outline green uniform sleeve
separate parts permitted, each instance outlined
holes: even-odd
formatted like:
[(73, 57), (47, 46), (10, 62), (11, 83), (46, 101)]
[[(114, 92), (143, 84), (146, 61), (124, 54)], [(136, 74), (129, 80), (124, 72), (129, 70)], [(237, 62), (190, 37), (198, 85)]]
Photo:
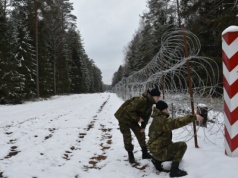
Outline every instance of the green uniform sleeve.
[(158, 128), (162, 131), (170, 131), (184, 126), (196, 120), (196, 116), (194, 115), (189, 115), (179, 118), (175, 119), (169, 118), (164, 118), (159, 120), (160, 124), (159, 125), (160, 128)]
[(144, 121), (144, 122), (141, 123), (141, 127), (144, 128), (145, 128), (148, 123), (149, 120), (151, 115), (152, 109), (152, 105), (147, 111), (146, 115), (143, 117)]

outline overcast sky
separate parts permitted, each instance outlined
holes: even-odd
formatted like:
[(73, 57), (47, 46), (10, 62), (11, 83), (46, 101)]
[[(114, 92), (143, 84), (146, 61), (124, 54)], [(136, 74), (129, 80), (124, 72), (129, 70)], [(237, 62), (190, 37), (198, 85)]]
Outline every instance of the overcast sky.
[(77, 27), (81, 34), (86, 52), (89, 58), (94, 60), (97, 67), (101, 70), (104, 84), (111, 84), (113, 74), (118, 70), (119, 66), (123, 64), (124, 57), (123, 50), (128, 44), (132, 39), (132, 38), (139, 26), (140, 15), (142, 15), (146, 10), (146, 0), (70, 0), (70, 2), (73, 2), (74, 8), (73, 14), (77, 16)]

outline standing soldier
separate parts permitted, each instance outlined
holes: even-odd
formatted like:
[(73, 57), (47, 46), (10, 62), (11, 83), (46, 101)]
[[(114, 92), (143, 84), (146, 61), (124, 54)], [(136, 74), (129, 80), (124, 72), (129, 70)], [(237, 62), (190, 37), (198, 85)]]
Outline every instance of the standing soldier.
[(131, 129), (133, 131), (139, 143), (142, 150), (142, 159), (150, 159), (151, 155), (148, 153), (145, 138), (145, 128), (147, 124), (150, 117), (152, 110), (152, 106), (159, 100), (160, 94), (160, 90), (159, 92), (157, 85), (155, 88), (150, 91), (145, 92), (140, 96), (134, 97), (124, 102), (114, 115), (118, 119), (119, 123), (120, 130), (123, 136), (125, 150), (128, 152), (128, 158), (130, 163), (135, 163), (135, 160), (133, 152), (134, 147), (132, 143)]
[(199, 121), (204, 118), (199, 115), (189, 115), (176, 119), (169, 118), (168, 104), (161, 100), (156, 103), (156, 108), (154, 108), (152, 116), (153, 120), (150, 126), (149, 131), (149, 136), (148, 147), (153, 157), (152, 162), (157, 170), (164, 171), (161, 164), (165, 161), (172, 161), (172, 164), (170, 172), (170, 177), (181, 177), (187, 175), (187, 172), (179, 169), (179, 164), (184, 155), (186, 151), (187, 147), (186, 143), (181, 141), (173, 143), (172, 140), (172, 130), (182, 127), (196, 120)]

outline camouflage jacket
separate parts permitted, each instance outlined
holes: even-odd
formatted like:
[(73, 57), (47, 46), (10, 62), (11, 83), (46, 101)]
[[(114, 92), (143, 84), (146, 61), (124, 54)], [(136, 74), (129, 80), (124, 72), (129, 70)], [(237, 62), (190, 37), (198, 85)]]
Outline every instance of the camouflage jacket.
[(124, 102), (116, 112), (114, 115), (120, 121), (118, 122), (125, 123), (138, 122), (140, 118), (141, 117), (144, 121), (141, 125), (142, 128), (145, 128), (151, 115), (152, 109), (153, 104), (155, 104), (155, 102), (151, 95), (146, 92), (140, 96), (134, 97)]
[(157, 153), (161, 150), (165, 148), (170, 144), (173, 143), (172, 140), (172, 130), (182, 127), (190, 123), (191, 122), (196, 120), (196, 116), (194, 115), (189, 115), (179, 118), (176, 119), (168, 118), (169, 116), (168, 114), (160, 111), (159, 109), (155, 108), (154, 108), (152, 116), (153, 120), (151, 124), (149, 129), (149, 133), (148, 148), (151, 150), (156, 150)]

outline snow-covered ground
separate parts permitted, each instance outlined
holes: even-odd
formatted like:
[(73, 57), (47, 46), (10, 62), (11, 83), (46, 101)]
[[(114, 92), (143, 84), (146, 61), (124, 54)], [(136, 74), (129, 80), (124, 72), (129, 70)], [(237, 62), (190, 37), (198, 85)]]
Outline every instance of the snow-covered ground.
[[(88, 94), (61, 96), (57, 96), (47, 100), (26, 103), (21, 105), (0, 105), (0, 177), (15, 178), (134, 178), (143, 177), (158, 178), (169, 177), (169, 173), (158, 173), (155, 169), (150, 161), (141, 159), (141, 152), (137, 140), (133, 139), (135, 147), (134, 152), (138, 164), (134, 165), (129, 164), (127, 158), (127, 154), (123, 146), (122, 136), (118, 128), (118, 121), (114, 118), (114, 114), (123, 101), (114, 94), (110, 93), (99, 93), (97, 94)], [(180, 167), (188, 172), (187, 178), (237, 178), (238, 174), (238, 157), (229, 157), (224, 154), (224, 138), (221, 129), (221, 125), (213, 123), (206, 128), (198, 128), (198, 142), (199, 148), (194, 148), (194, 140), (190, 139), (192, 134), (190, 125), (174, 131), (174, 141), (181, 140), (187, 140), (188, 149), (181, 163)], [(170, 168), (170, 162), (164, 162), (164, 168)], [(148, 126), (145, 132), (148, 133)]]

